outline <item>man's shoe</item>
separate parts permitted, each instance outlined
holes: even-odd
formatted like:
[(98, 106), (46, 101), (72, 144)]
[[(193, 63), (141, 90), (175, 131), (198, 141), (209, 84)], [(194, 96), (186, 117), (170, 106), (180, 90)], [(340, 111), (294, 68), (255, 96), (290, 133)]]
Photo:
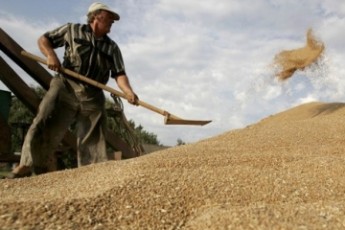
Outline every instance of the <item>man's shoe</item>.
[(30, 177), (32, 175), (31, 168), (32, 167), (24, 166), (17, 166), (14, 170), (5, 177), (5, 179), (13, 179), (26, 177)]

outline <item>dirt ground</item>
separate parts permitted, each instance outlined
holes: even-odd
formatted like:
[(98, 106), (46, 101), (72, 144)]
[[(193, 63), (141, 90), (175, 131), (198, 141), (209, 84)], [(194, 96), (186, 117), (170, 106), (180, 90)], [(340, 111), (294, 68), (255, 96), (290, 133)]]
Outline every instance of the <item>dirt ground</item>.
[(234, 130), (199, 142), (160, 151), (131, 160), (115, 161), (23, 179), (0, 181), (0, 229), (7, 229), (199, 229), (345, 229), (345, 103), (314, 103), (302, 105), (266, 118), (259, 122), (243, 129)]

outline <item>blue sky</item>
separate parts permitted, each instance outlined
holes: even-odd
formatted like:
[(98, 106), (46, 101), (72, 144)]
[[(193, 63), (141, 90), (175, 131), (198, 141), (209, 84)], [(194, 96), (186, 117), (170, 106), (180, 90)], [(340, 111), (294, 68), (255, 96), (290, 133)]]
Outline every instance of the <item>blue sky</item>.
[[(147, 131), (155, 133), (162, 144), (174, 146), (179, 138), (189, 144), (255, 123), (268, 116), (310, 101), (341, 102), (345, 101), (345, 69), (343, 63), (345, 59), (345, 1), (331, 0), (216, 0), (125, 0), (108, 0), (103, 2), (120, 14), (121, 20), (113, 25), (110, 35), (119, 45), (123, 54), (129, 78), (140, 99), (186, 119), (214, 120), (206, 126), (165, 126), (162, 116), (142, 108), (134, 107), (125, 103), (125, 112), (127, 117), (142, 125)], [(27, 51), (40, 55), (37, 46), (37, 38), (46, 31), (68, 22), (84, 23), (88, 6), (94, 1), (73, 1), (12, 0), (0, 2), (0, 26)], [(277, 82), (273, 75), (274, 71), (271, 64), (275, 55), (282, 50), (294, 49), (304, 46), (308, 28), (312, 28), (317, 38), (325, 43), (326, 48), (324, 56), (318, 67), (313, 67), (297, 73), (286, 82)], [(35, 85), (36, 83), (8, 59), (6, 59), (28, 84)], [(116, 84), (110, 79), (107, 85), (116, 88)], [(6, 88), (0, 81), (0, 90)]]

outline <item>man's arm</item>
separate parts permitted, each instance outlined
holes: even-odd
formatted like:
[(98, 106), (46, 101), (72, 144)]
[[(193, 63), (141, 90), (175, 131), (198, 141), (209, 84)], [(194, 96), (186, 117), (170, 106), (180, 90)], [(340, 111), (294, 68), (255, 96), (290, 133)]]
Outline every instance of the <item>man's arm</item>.
[(138, 97), (134, 92), (131, 86), (128, 78), (126, 75), (122, 74), (123, 75), (120, 75), (115, 78), (118, 86), (125, 94), (129, 103), (134, 105), (138, 105)]
[(46, 38), (43, 34), (38, 40), (38, 45), (40, 50), (47, 58), (47, 64), (48, 68), (55, 71), (59, 71), (61, 64), (48, 38)]

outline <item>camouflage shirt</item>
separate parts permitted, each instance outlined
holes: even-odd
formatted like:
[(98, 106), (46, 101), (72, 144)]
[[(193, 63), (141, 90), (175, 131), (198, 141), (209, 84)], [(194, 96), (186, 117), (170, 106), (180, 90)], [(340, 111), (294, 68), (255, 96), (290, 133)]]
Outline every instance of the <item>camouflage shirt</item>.
[(76, 24), (68, 23), (44, 34), (45, 37), (48, 38), (54, 48), (65, 46), (65, 50), (63, 64), (64, 67), (104, 84), (109, 80), (109, 76), (114, 77), (125, 73), (125, 68), (121, 52), (117, 44), (107, 36), (97, 39), (94, 36), (90, 25), (84, 24)]

